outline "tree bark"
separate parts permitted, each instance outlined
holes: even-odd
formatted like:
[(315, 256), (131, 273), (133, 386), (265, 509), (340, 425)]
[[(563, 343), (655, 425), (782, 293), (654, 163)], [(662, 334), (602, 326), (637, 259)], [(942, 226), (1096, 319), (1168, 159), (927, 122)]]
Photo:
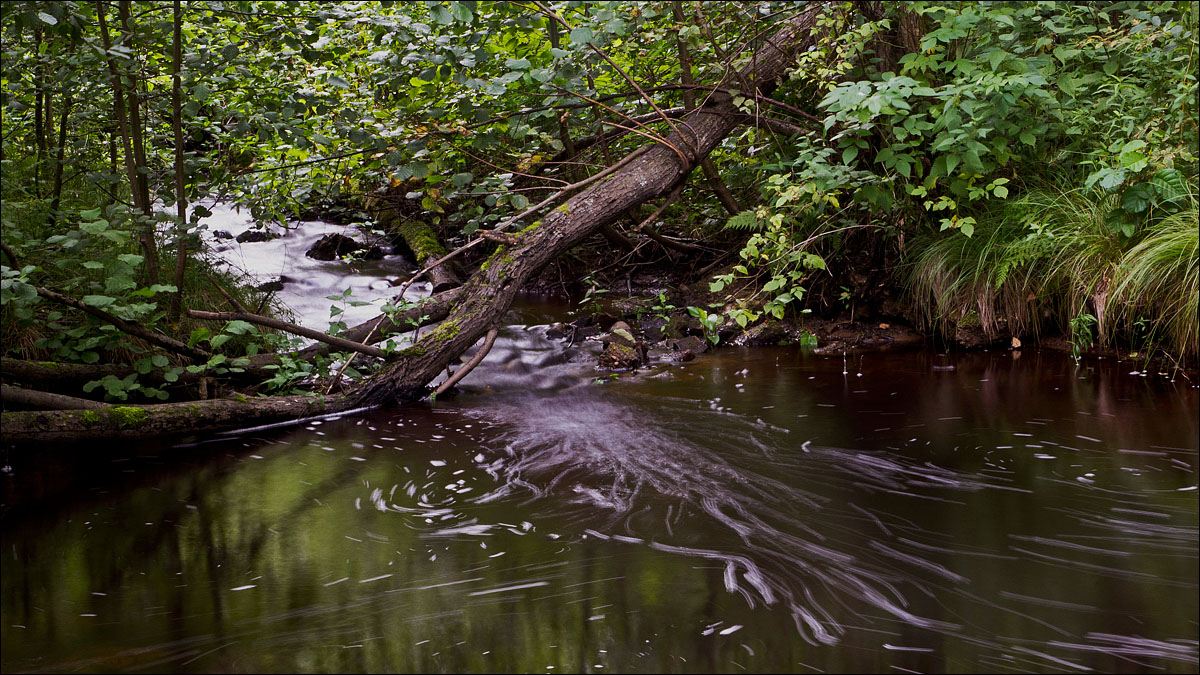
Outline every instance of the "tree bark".
[(169, 311), (170, 319), (176, 322), (180, 321), (184, 278), (187, 260), (187, 203), (185, 189), (185, 168), (182, 123), (181, 80), (180, 72), (182, 68), (181, 45), (182, 41), (181, 30), (182, 13), (180, 0), (173, 0), (173, 54), (172, 77), (172, 124), (174, 135), (174, 161), (177, 214), (176, 233), (176, 262), (174, 274), (174, 284), (177, 290), (171, 297)]
[[(497, 326), (524, 283), (552, 260), (624, 213), (649, 199), (666, 194), (737, 125), (734, 106), (728, 94), (714, 94), (705, 106), (692, 111), (681, 126), (688, 128), (687, 141), (674, 133), (667, 140), (677, 148), (689, 148), (687, 161), (681, 163), (678, 153), (662, 144), (655, 145), (614, 174), (568, 200), (563, 208), (555, 209), (543, 218), (541, 226), (520, 235), (516, 246), (501, 246), (487, 265), (463, 286), (461, 299), (444, 323), (425, 335), (406, 356), (400, 358), (356, 392), (356, 400), (363, 404), (394, 403), (419, 399), (425, 395), (425, 386), (485, 333)], [(813, 21), (824, 6), (810, 4), (780, 26), (779, 30), (766, 41), (736, 81), (751, 82), (765, 94), (793, 63), (794, 51), (811, 42)]]
[[(112, 46), (106, 19), (104, 2), (96, 0), (97, 16), (113, 89), (114, 110), (122, 141), (126, 174), (135, 208), (145, 215), (151, 211), (148, 203), (143, 204), (139, 187), (139, 166), (136, 161), (132, 141), (131, 122), (126, 112), (125, 89), (116, 60), (110, 53)], [(156, 283), (158, 258), (156, 244), (153, 229), (149, 227), (139, 227), (139, 237), (148, 270), (154, 269), (152, 283)], [(122, 3), (128, 13), (127, 1)]]
[[(136, 75), (131, 74), (132, 85), (128, 91), (129, 129), (131, 136), (135, 167), (134, 174), (135, 201), (144, 218), (138, 230), (142, 233), (143, 242), (150, 245), (144, 247), (146, 280), (148, 284), (157, 284), (159, 280), (159, 263), (149, 186), (148, 166), (145, 151), (144, 130), (141, 118), (139, 84)], [(132, 50), (134, 46), (134, 29), (130, 13), (130, 0), (119, 0), (118, 11), (122, 25), (125, 45)]]
[(4, 412), (2, 418), (5, 444), (45, 444), (57, 442), (109, 438), (137, 439), (160, 435), (193, 433), (199, 430), (218, 431), (297, 420), (301, 418), (347, 411), (354, 406), (347, 397), (289, 396), (285, 397), (224, 399), (139, 406), (114, 405), (95, 410), (65, 410)]
[(67, 123), (74, 96), (69, 92), (65, 96), (60, 120), (57, 152), (53, 175), (52, 197), (49, 212), (49, 224), (52, 229), (57, 218), (57, 212), (61, 201), (67, 132)]
[(5, 385), (0, 388), (0, 399), (6, 404), (13, 404), (45, 410), (98, 409), (109, 408), (109, 404), (81, 398), (31, 389), (20, 388)]

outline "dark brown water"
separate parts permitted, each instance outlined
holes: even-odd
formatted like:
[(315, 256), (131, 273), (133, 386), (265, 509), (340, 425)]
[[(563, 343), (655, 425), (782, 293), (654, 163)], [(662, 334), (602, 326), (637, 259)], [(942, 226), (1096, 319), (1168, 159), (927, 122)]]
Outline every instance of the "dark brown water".
[(249, 433), (187, 446), (59, 450), (53, 460), (12, 454), (4, 481), (1, 664), (4, 671), (256, 672), (379, 671), (420, 672), (1196, 672), (1198, 628), (1197, 389), (1185, 380), (1131, 375), (1131, 363), (1085, 362), (1037, 352), (820, 358), (792, 348), (729, 349), (639, 376), (598, 383), (587, 357), (541, 337), (542, 329), (510, 328), (458, 400)]

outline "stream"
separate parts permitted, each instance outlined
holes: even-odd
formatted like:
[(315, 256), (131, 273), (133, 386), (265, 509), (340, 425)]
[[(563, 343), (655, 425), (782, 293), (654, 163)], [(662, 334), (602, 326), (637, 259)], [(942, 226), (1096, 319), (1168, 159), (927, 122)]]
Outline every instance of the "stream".
[[(594, 368), (596, 344), (546, 339), (547, 326), (572, 308), (529, 297), (513, 310), (492, 351), (449, 401), (200, 438), (8, 454), (3, 478), (0, 663), (4, 672), (1150, 672), (1196, 672), (1200, 623), (1197, 461), (1200, 391), (1182, 376), (1144, 374), (1135, 362), (1070, 358), (1036, 350), (942, 354), (930, 352), (823, 357), (797, 346), (717, 349), (687, 363), (664, 363), (616, 379)], [(412, 269), (392, 256), (358, 269), (303, 257), (306, 243), (340, 226), (307, 221), (281, 240), (229, 247), (220, 254), (260, 278), (291, 276), (280, 296), (306, 326), (327, 327), (330, 295), (352, 286), (357, 300), (389, 297), (381, 277)], [(216, 208), (214, 229), (233, 229), (241, 215)], [(374, 315), (371, 307), (348, 308), (350, 324)]]

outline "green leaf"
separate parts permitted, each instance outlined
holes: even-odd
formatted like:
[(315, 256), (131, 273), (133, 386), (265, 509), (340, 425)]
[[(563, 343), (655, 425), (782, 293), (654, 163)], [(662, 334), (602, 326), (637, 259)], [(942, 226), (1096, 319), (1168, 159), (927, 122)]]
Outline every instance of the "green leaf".
[(132, 254), (122, 254), (117, 256), (117, 259), (133, 267), (141, 264), (144, 260), (143, 256)]
[(505, 64), (507, 68), (514, 70), (524, 70), (530, 68), (530, 63), (526, 58), (515, 59), (506, 59)]
[(452, 2), (450, 6), (450, 11), (453, 18), (457, 21), (463, 23), (471, 23), (474, 18), (472, 11), (463, 2)]
[(447, 8), (440, 5), (436, 5), (430, 8), (430, 14), (432, 19), (439, 24), (447, 25), (453, 22), (453, 15)]
[(248, 333), (255, 333), (256, 329), (254, 325), (242, 320), (232, 320), (224, 327), (224, 332), (235, 335), (242, 335)]
[(461, 188), (470, 183), (473, 179), (473, 174), (469, 172), (465, 172), (461, 173), (458, 173), (453, 176), (451, 180), (456, 187)]
[(572, 42), (578, 44), (585, 44), (591, 42), (593, 38), (593, 32), (590, 28), (584, 27), (579, 27), (572, 30), (569, 35)]
[(1158, 194), (1165, 200), (1173, 200), (1187, 193), (1187, 188), (1183, 177), (1183, 173), (1176, 169), (1163, 169), (1155, 174), (1151, 179), (1151, 182), (1154, 186)]
[(327, 79), (328, 83), (335, 87), (344, 89), (351, 87), (350, 83), (340, 76), (334, 74), (330, 74)]
[(102, 295), (85, 295), (81, 300), (84, 305), (100, 308), (108, 306), (116, 302), (116, 298)]
[(1008, 198), (1009, 192), (1007, 188), (1003, 186), (998, 186), (994, 188), (993, 193), (996, 197), (1003, 199)]
[(859, 148), (856, 146), (851, 146), (842, 151), (842, 159), (843, 163), (848, 165), (851, 161), (855, 159), (859, 153)]
[(56, 25), (58, 22), (57, 18), (45, 12), (39, 12), (38, 15), (39, 19), (45, 23), (51, 25)]

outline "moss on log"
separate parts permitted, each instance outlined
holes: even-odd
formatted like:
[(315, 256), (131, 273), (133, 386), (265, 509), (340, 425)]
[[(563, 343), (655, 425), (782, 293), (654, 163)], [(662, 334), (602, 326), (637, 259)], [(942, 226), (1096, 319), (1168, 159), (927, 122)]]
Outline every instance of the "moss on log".
[(235, 398), (138, 406), (108, 406), (101, 409), (52, 410), (4, 412), (1, 417), (4, 445), (23, 445), (105, 438), (137, 438), (198, 432), (208, 433), (295, 420), (322, 414), (342, 412), (353, 408), (353, 403), (345, 397), (328, 397), (298, 396), (255, 398), (240, 396)]

